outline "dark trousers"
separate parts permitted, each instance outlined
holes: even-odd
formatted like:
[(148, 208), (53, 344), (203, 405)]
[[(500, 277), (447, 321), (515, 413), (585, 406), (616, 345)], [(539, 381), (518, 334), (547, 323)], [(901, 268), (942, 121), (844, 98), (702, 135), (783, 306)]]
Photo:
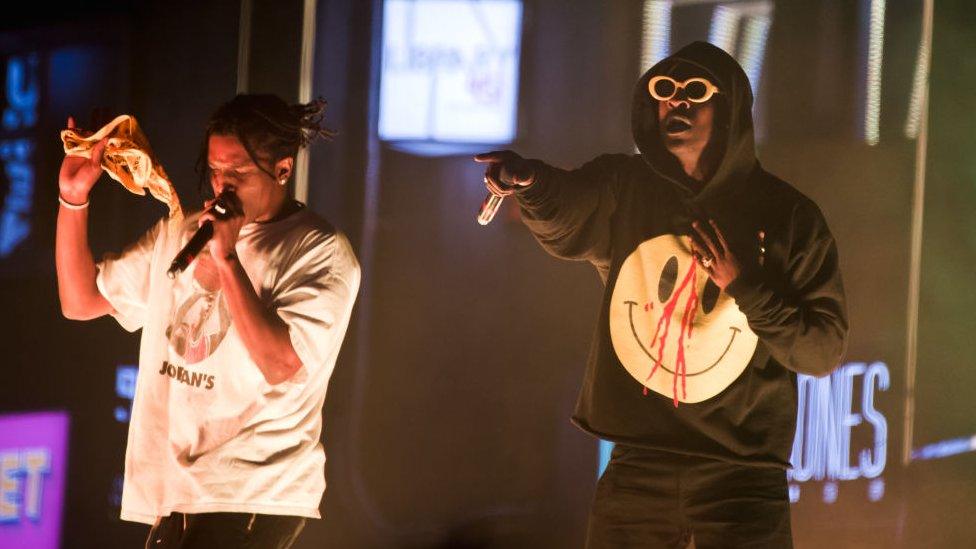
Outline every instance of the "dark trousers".
[(306, 519), (302, 517), (243, 513), (212, 513), (186, 514), (174, 512), (170, 515), (162, 518), (151, 528), (146, 544), (147, 549), (225, 549), (250, 548), (287, 549), (294, 543), (304, 526)]
[(711, 459), (694, 457), (619, 445), (614, 447), (609, 464), (599, 481), (590, 515), (586, 545), (588, 549), (621, 548), (686, 548), (693, 537), (696, 549), (731, 548), (792, 548), (789, 502), (785, 470), (773, 467), (744, 466)]

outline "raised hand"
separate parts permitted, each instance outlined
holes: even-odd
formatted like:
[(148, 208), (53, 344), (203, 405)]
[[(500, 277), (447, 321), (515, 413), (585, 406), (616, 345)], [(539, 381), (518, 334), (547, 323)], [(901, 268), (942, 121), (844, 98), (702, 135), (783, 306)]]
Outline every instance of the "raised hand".
[[(85, 203), (88, 199), (88, 194), (100, 177), (103, 171), (101, 163), (107, 139), (103, 139), (94, 145), (91, 151), (91, 157), (87, 158), (79, 156), (66, 155), (61, 166), (59, 176), (59, 190), (62, 198), (70, 203), (79, 204)], [(70, 116), (67, 121), (67, 126), (70, 130), (75, 128), (75, 120)]]

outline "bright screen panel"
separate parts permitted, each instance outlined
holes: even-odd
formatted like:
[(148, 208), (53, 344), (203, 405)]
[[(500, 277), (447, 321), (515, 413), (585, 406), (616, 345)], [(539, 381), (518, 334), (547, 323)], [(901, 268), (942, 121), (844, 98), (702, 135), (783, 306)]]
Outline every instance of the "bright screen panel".
[(0, 415), (0, 547), (28, 547), (36, 549), (55, 549), (60, 546), (61, 523), (66, 484), (69, 415), (63, 412), (38, 412), (32, 413)]
[(389, 141), (419, 141), (457, 143), (507, 143), (515, 138), (522, 6), (521, 0), (385, 0), (383, 20), (379, 124), (379, 138)]

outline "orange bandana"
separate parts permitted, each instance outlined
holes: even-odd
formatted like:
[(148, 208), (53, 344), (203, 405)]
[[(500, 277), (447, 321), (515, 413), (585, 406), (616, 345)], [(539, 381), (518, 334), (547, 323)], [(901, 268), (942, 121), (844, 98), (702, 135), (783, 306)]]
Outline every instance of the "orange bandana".
[(182, 214), (180, 203), (175, 190), (163, 168), (155, 159), (147, 139), (140, 129), (135, 118), (129, 115), (120, 115), (93, 134), (76, 129), (63, 129), (61, 135), (66, 155), (91, 158), (91, 150), (102, 138), (108, 138), (102, 159), (102, 166), (109, 175), (131, 192), (143, 196), (147, 188), (153, 196), (168, 206), (170, 218)]

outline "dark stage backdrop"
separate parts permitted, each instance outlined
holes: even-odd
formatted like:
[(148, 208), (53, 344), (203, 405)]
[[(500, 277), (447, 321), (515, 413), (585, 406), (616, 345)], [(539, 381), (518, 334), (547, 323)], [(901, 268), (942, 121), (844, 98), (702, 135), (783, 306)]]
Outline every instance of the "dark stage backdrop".
[[(843, 367), (829, 379), (800, 379), (800, 425), (790, 486), (797, 547), (961, 547), (976, 544), (976, 529), (965, 519), (976, 509), (971, 396), (974, 390), (968, 266), (973, 264), (973, 140), (974, 22), (963, 3), (936, 3), (920, 264), (913, 263), (911, 247), (917, 152), (910, 126), (922, 31), (922, 2), (661, 1), (646, 4), (665, 28), (643, 27), (645, 1), (523, 1), (516, 137), (508, 147), (563, 167), (574, 167), (603, 152), (632, 152), (629, 124), (631, 88), (645, 62), (641, 35), (653, 33), (658, 54), (696, 39), (723, 41), (754, 71), (760, 158), (766, 168), (792, 183), (819, 203), (839, 243), (852, 323), (852, 343)], [(482, 197), (481, 168), (469, 159), (478, 146), (422, 146), (377, 138), (382, 0), (320, 0), (317, 4), (313, 93), (329, 99), (328, 123), (340, 133), (333, 143), (316, 146), (310, 157), (309, 205), (348, 233), (365, 266), (362, 293), (324, 407), (328, 489), (322, 505), (324, 520), (309, 522), (296, 547), (581, 547), (589, 504), (606, 447), (569, 424), (603, 288), (591, 266), (549, 258), (532, 239), (509, 202), (487, 228), (474, 223)], [(53, 486), (58, 471), (26, 464), (40, 442), (11, 443), (1, 431), (0, 548), (14, 529), (60, 526), (62, 547), (140, 547), (147, 528), (118, 520), (120, 478), (138, 341), (108, 318), (82, 324), (61, 319), (52, 264), (60, 129), (69, 113), (87, 124), (92, 107), (136, 115), (188, 207), (200, 205), (193, 168), (207, 114), (238, 89), (240, 2), (107, 2), (0, 24), (0, 196), (0, 301), (7, 306), (0, 346), (6, 358), (0, 390), (0, 423), (21, 412), (63, 411), (69, 421), (67, 446), (65, 478), (61, 517), (26, 505), (31, 477)], [(296, 96), (301, 2), (248, 2), (253, 10), (248, 88)], [(164, 213), (154, 201), (129, 195), (105, 177), (92, 196), (92, 242), (97, 254), (122, 247)], [(910, 283), (914, 268), (921, 280), (914, 409), (909, 404)], [(884, 8), (883, 38), (870, 31)], [(877, 130), (870, 123), (873, 96), (879, 109)]]

